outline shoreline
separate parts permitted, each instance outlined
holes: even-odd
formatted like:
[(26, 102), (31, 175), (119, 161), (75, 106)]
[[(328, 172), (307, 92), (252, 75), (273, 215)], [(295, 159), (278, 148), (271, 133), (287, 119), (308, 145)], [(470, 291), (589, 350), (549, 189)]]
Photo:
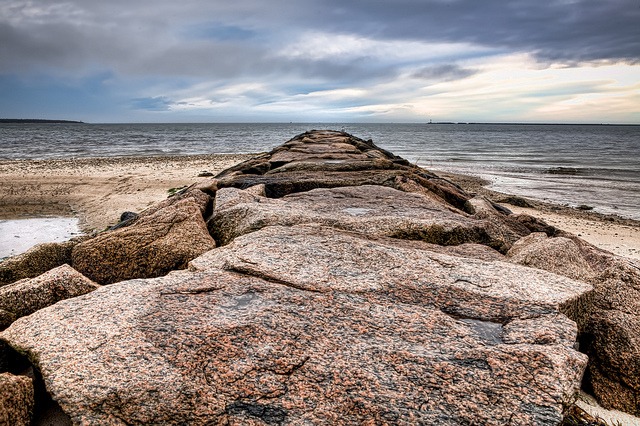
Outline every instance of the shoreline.
[(193, 184), (210, 178), (210, 176), (197, 176), (204, 173), (214, 175), (229, 167), (256, 155), (254, 154), (205, 154), (207, 155), (86, 158), (41, 160), (0, 160), (0, 220), (53, 216), (78, 217), (80, 229), (85, 233), (102, 230), (119, 222), (120, 215), (125, 211), (139, 212), (167, 197), (170, 190)]
[[(432, 170), (436, 174), (450, 180), (461, 187), (467, 192), (482, 195), (507, 208), (516, 214), (526, 214), (537, 217), (555, 227), (574, 234), (588, 242), (600, 248), (621, 256), (640, 260), (640, 221), (615, 215), (606, 214), (547, 202), (530, 198), (497, 192), (487, 188), (491, 182), (479, 177)], [(511, 203), (525, 204), (519, 206)]]
[[(125, 211), (139, 212), (168, 196), (171, 189), (179, 188), (206, 180), (225, 169), (258, 154), (205, 154), (199, 155), (137, 157), (120, 157), (37, 160), (0, 160), (0, 220), (11, 220), (38, 217), (78, 217), (80, 230), (85, 233), (100, 231), (118, 222), (121, 214)], [(554, 226), (577, 235), (594, 245), (622, 256), (640, 259), (640, 221), (573, 208), (522, 197), (515, 197), (485, 188), (490, 182), (478, 177), (427, 169), (457, 184), (468, 192), (483, 195), (503, 205), (515, 213), (524, 213), (536, 216)], [(516, 206), (504, 201), (526, 201), (529, 207)], [(208, 176), (200, 176), (205, 171)]]

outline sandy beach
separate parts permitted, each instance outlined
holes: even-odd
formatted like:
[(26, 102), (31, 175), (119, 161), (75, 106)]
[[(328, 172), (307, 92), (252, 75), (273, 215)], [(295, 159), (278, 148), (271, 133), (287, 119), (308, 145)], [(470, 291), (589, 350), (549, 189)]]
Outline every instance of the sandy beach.
[[(80, 229), (84, 232), (100, 231), (118, 222), (122, 212), (127, 211), (139, 212), (168, 196), (170, 189), (183, 187), (210, 178), (201, 174), (215, 174), (252, 156), (243, 154), (207, 155), (164, 157), (139, 157), (51, 160), (0, 161), (0, 220), (35, 217), (74, 216), (78, 218)], [(619, 255), (640, 259), (640, 222), (602, 215), (560, 206), (531, 201), (532, 208), (517, 207), (510, 204), (503, 204), (516, 213), (526, 213), (540, 218), (555, 226), (580, 236), (594, 245)], [(468, 191), (485, 195), (499, 202), (505, 195), (485, 189), (483, 180), (474, 177), (439, 173), (455, 182)]]
[(483, 195), (507, 208), (517, 214), (523, 213), (540, 218), (549, 224), (558, 228), (577, 235), (593, 245), (618, 255), (640, 260), (640, 221), (618, 217), (613, 215), (605, 215), (594, 212), (518, 197), (514, 198), (526, 201), (531, 207), (516, 206), (506, 201), (510, 196), (487, 189), (488, 182), (476, 177), (435, 171), (438, 175), (448, 178), (469, 192)]
[(85, 232), (99, 231), (118, 222), (122, 212), (127, 211), (139, 212), (168, 196), (170, 189), (192, 184), (209, 178), (197, 176), (204, 173), (215, 174), (239, 162), (246, 160), (250, 155), (222, 154), (168, 157), (138, 157), (26, 161), (0, 161), (0, 220), (52, 216), (77, 216), (81, 230)]

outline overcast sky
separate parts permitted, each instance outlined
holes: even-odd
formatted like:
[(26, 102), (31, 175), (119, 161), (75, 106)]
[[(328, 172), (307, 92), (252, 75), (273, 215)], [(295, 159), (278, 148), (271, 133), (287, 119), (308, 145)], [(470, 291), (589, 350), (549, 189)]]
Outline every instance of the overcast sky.
[(253, 0), (124, 0), (19, 1), (0, 0), (0, 118), (60, 118), (99, 122), (232, 122), (242, 121), (367, 122), (405, 122), (446, 121), (640, 123), (640, 0)]

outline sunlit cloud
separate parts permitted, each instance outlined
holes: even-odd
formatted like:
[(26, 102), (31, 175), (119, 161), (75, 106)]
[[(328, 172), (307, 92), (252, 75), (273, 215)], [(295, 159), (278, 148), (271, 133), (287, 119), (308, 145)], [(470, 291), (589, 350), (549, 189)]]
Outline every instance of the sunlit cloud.
[(0, 4), (0, 116), (31, 115), (98, 120), (135, 121), (199, 120), (206, 121), (235, 120), (281, 121), (299, 120), (382, 121), (548, 121), (640, 123), (638, 97), (640, 10), (632, 0), (594, 3), (588, 0), (542, 3), (533, 1), (459, 0), (454, 2), (406, 0), (401, 7), (392, 2), (367, 2), (363, 0), (314, 0), (259, 2), (252, 0), (238, 0), (228, 3), (199, 0), (179, 3), (167, 0), (153, 2), (9, 0)]

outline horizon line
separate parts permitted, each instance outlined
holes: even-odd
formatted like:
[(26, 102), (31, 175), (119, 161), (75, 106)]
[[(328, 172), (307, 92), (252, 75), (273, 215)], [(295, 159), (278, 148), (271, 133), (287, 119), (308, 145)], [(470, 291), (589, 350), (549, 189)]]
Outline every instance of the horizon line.
[(383, 122), (363, 121), (280, 121), (168, 121), (156, 122), (152, 121), (126, 122), (111, 121), (99, 122), (90, 122), (78, 120), (62, 119), (44, 119), (22, 118), (0, 118), (0, 124), (86, 124), (90, 125), (111, 124), (347, 124), (370, 125), (400, 124), (409, 125), (415, 124), (418, 125), (525, 125), (548, 126), (556, 125), (565, 126), (640, 126), (640, 123), (618, 123), (614, 122), (590, 123), (568, 122), (522, 122), (494, 121), (394, 121)]

